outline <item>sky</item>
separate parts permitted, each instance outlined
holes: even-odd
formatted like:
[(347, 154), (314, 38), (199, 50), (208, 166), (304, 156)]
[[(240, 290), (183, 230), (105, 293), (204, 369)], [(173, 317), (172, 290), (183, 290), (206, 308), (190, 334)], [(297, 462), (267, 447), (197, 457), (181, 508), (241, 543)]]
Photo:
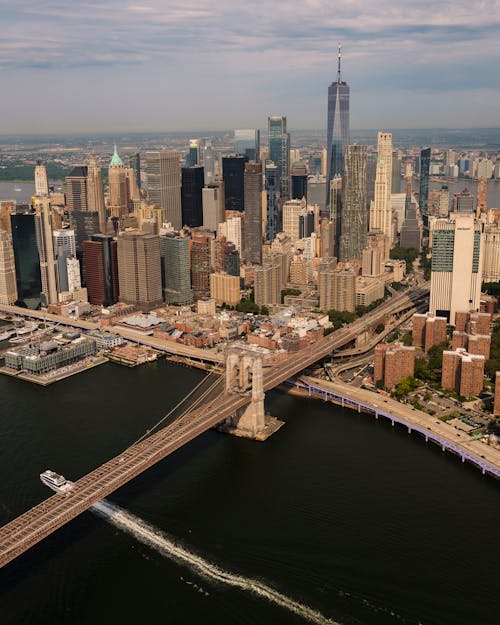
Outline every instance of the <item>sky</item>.
[(267, 115), (286, 115), (291, 129), (323, 129), (326, 125), (326, 98), (328, 84), (335, 79), (338, 42), (343, 46), (342, 76), (351, 86), (351, 128), (500, 127), (500, 0), (277, 0), (273, 2), (257, 0), (102, 0), (0, 0), (0, 134), (23, 133), (214, 130), (267, 126)]

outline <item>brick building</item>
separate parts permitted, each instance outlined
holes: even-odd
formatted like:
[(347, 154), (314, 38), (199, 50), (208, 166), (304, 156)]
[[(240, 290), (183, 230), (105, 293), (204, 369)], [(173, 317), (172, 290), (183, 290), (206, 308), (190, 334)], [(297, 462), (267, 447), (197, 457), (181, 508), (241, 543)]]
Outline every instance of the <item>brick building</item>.
[(436, 316), (432, 313), (420, 314), (413, 314), (412, 321), (412, 334), (414, 346), (423, 347), (426, 353), (432, 346), (437, 345), (446, 341), (446, 337), (447, 321), (445, 317)]
[(415, 354), (415, 348), (405, 346), (401, 343), (397, 342), (395, 343), (380, 343), (375, 347), (374, 362), (374, 383), (382, 379), (385, 390), (389, 390), (407, 377), (413, 376), (414, 372)]
[(458, 348), (454, 351), (443, 351), (443, 357), (442, 376), (441, 385), (443, 389), (451, 389), (456, 391), (460, 395), (467, 398), (480, 393), (483, 389), (485, 357), (479, 354), (471, 354), (462, 348)]
[(495, 388), (494, 403), (493, 414), (499, 416), (500, 416), (500, 371), (496, 371), (495, 382)]

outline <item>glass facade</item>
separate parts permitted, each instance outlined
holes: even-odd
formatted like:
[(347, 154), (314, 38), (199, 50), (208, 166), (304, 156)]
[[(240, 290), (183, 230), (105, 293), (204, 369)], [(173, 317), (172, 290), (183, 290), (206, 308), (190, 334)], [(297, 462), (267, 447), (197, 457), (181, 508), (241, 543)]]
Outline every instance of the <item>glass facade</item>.
[[(343, 153), (345, 146), (349, 144), (350, 126), (350, 122), (349, 118), (350, 114), (350, 86), (345, 82), (340, 80), (340, 64), (337, 81), (331, 83), (328, 89), (327, 141), (327, 194), (329, 193), (330, 185), (330, 181), (337, 176), (341, 176), (344, 170), (343, 159)], [(329, 194), (326, 203), (328, 206), (329, 200)]]
[(181, 178), (182, 182), (181, 191), (182, 223), (190, 227), (198, 227), (203, 225), (203, 215), (202, 192), (204, 184), (204, 168), (201, 166), (192, 166), (194, 167), (182, 168), (181, 173)]
[(428, 208), (429, 182), (429, 178), (431, 155), (431, 148), (426, 148), (421, 150), (420, 161), (420, 179), (419, 198), (420, 210), (425, 223), (427, 226)]
[(20, 305), (36, 310), (40, 305), (41, 284), (40, 263), (36, 238), (35, 213), (28, 211), (24, 213), (11, 214), (12, 241), (13, 245), (16, 274), (16, 281), (18, 296), (18, 301)]
[(244, 179), (245, 163), (249, 161), (247, 156), (229, 156), (222, 159), (223, 177), (225, 192), (225, 209), (229, 210), (244, 211)]
[(236, 129), (234, 132), (234, 138), (235, 154), (243, 156), (247, 156), (250, 161), (255, 161), (259, 160), (260, 150), (260, 131), (257, 129)]
[(277, 167), (277, 180), (279, 184), (280, 195), (283, 202), (290, 199), (289, 183), (290, 171), (290, 137), (286, 129), (287, 122), (286, 117), (280, 116), (273, 116), (268, 118), (269, 158)]

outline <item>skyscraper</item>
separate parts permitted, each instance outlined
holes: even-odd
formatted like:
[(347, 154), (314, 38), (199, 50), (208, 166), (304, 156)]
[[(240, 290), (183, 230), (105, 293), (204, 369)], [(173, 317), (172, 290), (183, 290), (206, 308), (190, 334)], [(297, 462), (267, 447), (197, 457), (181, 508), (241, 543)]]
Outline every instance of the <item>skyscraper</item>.
[(350, 130), (349, 113), (350, 86), (341, 78), (341, 54), (339, 45), (337, 77), (337, 81), (331, 83), (328, 89), (327, 143), (327, 199), (326, 204), (328, 205), (330, 186), (330, 181), (335, 177), (343, 174), (344, 169), (343, 162), (343, 152), (344, 148), (350, 141), (349, 134)]
[(191, 227), (200, 227), (203, 223), (203, 215), (202, 192), (204, 184), (204, 167), (195, 164), (194, 166), (182, 168), (181, 173), (182, 184), (181, 189), (182, 224)]
[(136, 230), (121, 232), (117, 239), (118, 269), (120, 300), (126, 303), (133, 304), (146, 308), (151, 308), (162, 303), (161, 272), (159, 236), (152, 234), (145, 234)]
[(219, 224), (225, 221), (225, 209), (224, 184), (221, 180), (207, 185), (202, 191), (203, 217), (203, 226), (209, 230), (216, 232)]
[(243, 259), (247, 262), (257, 264), (262, 264), (262, 168), (260, 163), (246, 163), (244, 174), (244, 185), (245, 205)]
[(287, 132), (287, 119), (283, 116), (269, 116), (268, 121), (269, 153), (268, 158), (277, 166), (277, 179), (279, 183), (280, 194), (282, 201), (288, 200), (290, 196), (290, 136)]
[(190, 139), (189, 142), (189, 149), (185, 161), (185, 167), (187, 168), (195, 166), (200, 163), (200, 150), (199, 141), (196, 139)]
[(369, 226), (371, 231), (382, 231), (387, 237), (389, 242), (392, 242), (392, 215), (391, 198), (392, 176), (392, 134), (379, 132), (378, 135), (378, 152), (375, 182), (375, 195), (370, 207), (370, 222)]
[(94, 212), (98, 212), (99, 222), (99, 228), (102, 233), (106, 233), (107, 221), (107, 213), (104, 198), (104, 193), (101, 168), (98, 158), (92, 157), (89, 162), (88, 170), (87, 189), (87, 200), (88, 210)]
[(193, 302), (193, 292), (191, 288), (190, 262), (189, 239), (187, 238), (178, 236), (174, 231), (161, 232), (160, 239), (160, 249), (162, 268), (162, 282), (165, 302), (169, 304), (185, 305)]
[(195, 298), (198, 299), (205, 297), (209, 297), (210, 293), (210, 276), (211, 244), (213, 237), (212, 233), (201, 229), (193, 231), (191, 249), (191, 283)]
[(428, 206), (429, 184), (429, 179), (431, 155), (431, 148), (426, 148), (421, 150), (420, 161), (420, 178), (419, 201), (420, 210), (425, 226), (428, 222)]
[(115, 144), (113, 156), (110, 162), (108, 170), (109, 192), (109, 205), (111, 216), (122, 220), (128, 215), (130, 198), (128, 193), (127, 178), (126, 170), (120, 157), (117, 150), (117, 146)]
[(86, 269), (86, 283), (88, 299), (91, 304), (102, 305), (109, 305), (114, 303), (118, 300), (119, 294), (117, 251), (117, 243), (112, 236), (101, 234), (95, 234), (83, 243), (83, 250), (84, 262)]
[(56, 263), (54, 252), (51, 219), (50, 205), (48, 197), (38, 197), (35, 209), (35, 221), (37, 245), (40, 259), (41, 289), (41, 300), (42, 306), (47, 306), (58, 301), (57, 290), (57, 282)]
[(360, 145), (346, 145), (344, 152), (344, 170), (342, 184), (342, 195), (340, 225), (340, 235), (339, 260), (344, 262), (356, 259), (360, 260), (362, 256), (362, 251), (366, 245), (368, 229), (368, 212), (366, 204), (366, 146)]
[(14, 255), (11, 238), (7, 232), (0, 230), (0, 304), (14, 305), (18, 298), (16, 283), (16, 277)]
[(87, 211), (88, 209), (87, 177), (88, 171), (87, 166), (75, 166), (66, 178), (66, 200), (69, 212), (77, 210), (80, 211)]
[(483, 256), (483, 244), (480, 221), (476, 220), (473, 213), (451, 213), (449, 219), (439, 219), (433, 222), (431, 231), (432, 241), (432, 255), (430, 301), (429, 306), (430, 312), (438, 316), (446, 317), (451, 325), (455, 325), (455, 317), (457, 312), (479, 311)]
[(76, 257), (76, 251), (75, 234), (73, 230), (69, 229), (64, 229), (60, 230), (53, 230), (53, 241), (54, 253), (57, 265), (57, 287), (59, 293), (72, 290), (70, 287), (68, 277), (68, 260)]
[(203, 139), (203, 143), (200, 154), (201, 158), (201, 163), (204, 168), (205, 180), (205, 184), (211, 184), (215, 179), (215, 169), (217, 158), (217, 156), (212, 146), (212, 142), (210, 138)]
[(291, 180), (292, 182), (291, 199), (298, 199), (307, 198), (307, 182), (308, 178), (307, 169), (305, 165), (302, 161), (297, 161), (292, 165)]
[(222, 158), (223, 179), (225, 190), (225, 206), (226, 210), (231, 210), (244, 211), (244, 177), (245, 165), (249, 158), (245, 156), (228, 156)]
[(161, 150), (157, 152), (146, 152), (146, 169), (148, 196), (151, 201), (162, 209), (162, 219), (163, 223), (170, 223), (175, 230), (181, 229), (182, 225), (181, 190), (181, 171), (179, 158), (179, 154), (174, 151)]
[(273, 241), (276, 235), (281, 230), (280, 197), (278, 183), (279, 185), (277, 170), (277, 166), (271, 161), (266, 161), (265, 168), (266, 207), (266, 237), (268, 241)]
[(37, 161), (37, 165), (35, 167), (34, 178), (35, 176), (35, 196), (48, 196), (49, 192), (47, 172), (45, 166), (40, 162), (42, 161)]
[(16, 284), (18, 295), (18, 300), (20, 304), (32, 309), (38, 308), (40, 304), (41, 285), (40, 266), (40, 259), (38, 254), (35, 221), (35, 213), (28, 208), (22, 210), (19, 206), (17, 213), (11, 215), (11, 225), (16, 277)]
[(134, 170), (136, 183), (138, 189), (141, 190), (141, 168), (140, 153), (138, 152), (129, 156), (129, 162), (130, 168)]

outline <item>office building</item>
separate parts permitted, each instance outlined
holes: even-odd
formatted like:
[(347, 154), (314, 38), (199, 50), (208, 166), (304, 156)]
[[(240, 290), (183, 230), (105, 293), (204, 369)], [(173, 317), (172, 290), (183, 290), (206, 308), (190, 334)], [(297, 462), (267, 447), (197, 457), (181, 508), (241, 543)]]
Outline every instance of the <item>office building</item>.
[(229, 242), (233, 243), (240, 256), (242, 255), (242, 244), (244, 230), (242, 216), (232, 216), (225, 221), (225, 222), (218, 224), (217, 233), (218, 238), (224, 237)]
[(244, 218), (244, 233), (243, 260), (248, 263), (258, 264), (262, 264), (262, 246), (263, 240), (262, 217), (262, 167), (260, 162), (258, 163), (246, 163), (244, 174), (244, 203), (245, 207)]
[[(73, 288), (69, 288), (68, 263), (68, 259), (76, 259), (76, 244), (74, 231), (70, 229), (53, 230), (52, 234), (53, 238), (53, 248), (57, 266), (57, 287), (58, 293), (70, 291), (74, 290), (75, 286), (74, 283), (75, 281), (72, 277), (72, 284)], [(73, 269), (73, 264), (69, 263), (71, 270)], [(77, 288), (81, 288), (81, 283), (79, 283)], [(78, 273), (79, 271), (79, 262), (78, 264)]]
[(235, 154), (247, 157), (249, 161), (258, 161), (260, 157), (260, 130), (256, 129), (236, 129), (234, 132), (234, 142)]
[(202, 190), (203, 225), (203, 227), (211, 231), (216, 232), (219, 224), (224, 222), (225, 218), (225, 201), (224, 184), (221, 180), (207, 184)]
[(121, 224), (129, 213), (130, 197), (128, 192), (127, 175), (126, 170), (120, 157), (117, 150), (117, 146), (115, 144), (113, 155), (108, 168), (109, 198), (109, 209), (111, 216), (119, 220)]
[(37, 309), (40, 304), (41, 285), (40, 262), (37, 246), (37, 239), (35, 223), (35, 214), (26, 204), (25, 208), (18, 207), (18, 211), (11, 215), (11, 226), (15, 268), (17, 294), (19, 303), (31, 309)]
[(486, 225), (484, 229), (484, 255), (482, 280), (485, 282), (495, 282), (500, 281), (500, 227), (496, 225)]
[(214, 271), (218, 273), (226, 273), (235, 276), (240, 276), (240, 255), (234, 244), (230, 242), (224, 237), (221, 237), (213, 242)]
[(457, 213), (474, 213), (474, 198), (468, 189), (463, 189), (460, 193), (454, 194), (453, 201), (452, 212)]
[(375, 186), (377, 171), (377, 152), (367, 151), (366, 158), (366, 201), (369, 210), (375, 198)]
[(192, 231), (191, 246), (191, 284), (195, 299), (199, 299), (210, 296), (211, 251), (211, 246), (213, 238), (213, 233), (202, 228)]
[(392, 214), (391, 199), (392, 177), (392, 134), (379, 132), (378, 135), (378, 153), (376, 170), (374, 200), (371, 202), (369, 226), (371, 230), (381, 231), (386, 235), (390, 242), (392, 242)]
[(203, 225), (203, 212), (202, 191), (204, 184), (204, 170), (202, 166), (194, 165), (190, 167), (182, 168), (181, 173), (181, 178), (182, 182), (181, 191), (182, 221), (184, 226), (192, 227), (199, 227)]
[(428, 216), (429, 181), (431, 157), (431, 148), (425, 148), (421, 150), (420, 159), (420, 179), (419, 200), (420, 210), (425, 224), (427, 224)]
[(299, 239), (309, 238), (315, 231), (315, 213), (311, 210), (307, 210), (299, 216)]
[(69, 212), (78, 211), (88, 211), (88, 206), (87, 181), (88, 177), (88, 170), (87, 166), (75, 166), (66, 178), (66, 201)]
[(455, 325), (455, 316), (457, 312), (464, 312), (479, 311), (483, 256), (483, 243), (480, 223), (475, 219), (473, 213), (452, 213), (449, 219), (438, 219), (433, 222), (431, 231), (432, 239), (432, 262), (431, 267), (430, 312), (438, 316), (446, 317), (451, 325)]
[(355, 303), (356, 307), (361, 306), (368, 307), (374, 302), (383, 298), (384, 296), (385, 286), (383, 280), (377, 277), (357, 276), (356, 278), (355, 295)]
[(43, 197), (39, 196), (35, 206), (35, 216), (36, 238), (40, 261), (41, 288), (41, 303), (43, 307), (47, 306), (58, 301), (56, 260), (54, 254), (53, 237), (52, 233), (50, 204), (48, 197)]
[(211, 138), (204, 138), (203, 141), (200, 154), (201, 158), (201, 163), (204, 168), (205, 180), (205, 184), (208, 185), (214, 182), (216, 177), (216, 163), (218, 166), (217, 154), (213, 148)]
[(16, 303), (18, 296), (16, 282), (15, 260), (11, 237), (6, 231), (0, 229), (0, 304), (12, 305)]
[(368, 227), (368, 212), (366, 204), (366, 146), (358, 145), (349, 145), (345, 147), (343, 165), (342, 196), (340, 222), (340, 233), (339, 260), (345, 262), (357, 259), (360, 260), (362, 256), (362, 251), (366, 246)]
[(35, 167), (34, 177), (35, 185), (35, 196), (49, 196), (49, 189), (47, 173), (46, 168), (41, 162), (42, 161), (37, 161), (37, 165)]
[(70, 215), (70, 227), (75, 231), (75, 237), (77, 256), (81, 259), (83, 252), (83, 242), (89, 239), (94, 234), (100, 232), (99, 223), (99, 215), (97, 212), (89, 211), (83, 211), (75, 210)]
[(104, 192), (101, 167), (97, 158), (94, 157), (90, 159), (88, 167), (87, 190), (87, 207), (89, 211), (98, 213), (99, 229), (100, 233), (106, 233), (107, 225), (107, 210), (105, 205)]
[(392, 157), (392, 173), (391, 194), (399, 194), (401, 191), (401, 183), (402, 173), (401, 169), (402, 165), (402, 162), (399, 151), (394, 151)]
[(306, 165), (301, 161), (297, 161), (292, 165), (291, 179), (292, 183), (291, 192), (291, 199), (298, 199), (307, 198), (307, 187), (308, 175)]
[(212, 273), (210, 276), (210, 297), (215, 299), (217, 305), (221, 307), (224, 303), (229, 306), (236, 306), (240, 301), (240, 280), (239, 276), (235, 276), (224, 273)]
[(162, 231), (160, 238), (160, 248), (162, 268), (162, 282), (165, 302), (169, 304), (186, 305), (193, 302), (193, 292), (191, 288), (190, 255), (189, 246), (190, 240), (186, 237), (181, 237), (173, 231)]
[(414, 375), (415, 352), (415, 348), (404, 346), (401, 342), (388, 343), (380, 343), (375, 347), (374, 360), (374, 382), (382, 381), (385, 389), (390, 390), (407, 377)]
[(255, 303), (260, 306), (277, 305), (281, 303), (281, 291), (283, 286), (282, 277), (282, 270), (280, 261), (271, 256), (264, 265), (255, 268), (254, 297)]
[(344, 149), (350, 142), (349, 134), (350, 130), (349, 113), (349, 105), (350, 89), (348, 84), (342, 80), (341, 73), (341, 56), (339, 47), (337, 77), (336, 81), (332, 82), (328, 88), (327, 140), (327, 163), (326, 186), (327, 192), (326, 201), (326, 205), (329, 205), (329, 199), (330, 183), (333, 178), (344, 175), (343, 158)]
[(145, 157), (145, 168), (147, 179), (147, 190), (150, 201), (162, 209), (162, 223), (170, 223), (175, 230), (181, 229), (182, 225), (181, 190), (181, 171), (179, 158), (179, 154), (174, 151), (161, 150), (154, 152), (146, 152)]
[(120, 301), (146, 309), (155, 307), (163, 302), (162, 292), (159, 236), (152, 234), (145, 234), (137, 230), (122, 231), (117, 238), (117, 248), (118, 268)]
[(307, 207), (305, 199), (297, 199), (288, 201), (283, 204), (282, 215), (283, 224), (282, 226), (282, 230), (291, 240), (294, 243), (301, 238), (300, 233), (300, 216), (305, 212)]
[(225, 192), (225, 210), (244, 211), (245, 207), (244, 202), (244, 179), (245, 165), (248, 161), (248, 157), (244, 156), (228, 156), (222, 158), (223, 179)]
[(454, 351), (448, 350), (443, 351), (443, 356), (441, 386), (444, 389), (456, 390), (456, 393), (468, 399), (473, 396), (481, 393), (484, 383), (484, 376), (485, 358), (483, 355), (467, 353), (464, 348), (458, 348)]
[(268, 127), (269, 149), (268, 159), (276, 165), (277, 169), (277, 179), (279, 183), (280, 196), (283, 202), (290, 198), (290, 136), (287, 132), (287, 121), (285, 116), (272, 116), (268, 118)]
[(141, 186), (141, 164), (140, 153), (136, 153), (129, 156), (129, 164), (130, 168), (134, 171), (135, 177), (135, 183), (140, 192)]
[(112, 236), (98, 233), (91, 236), (89, 240), (84, 241), (83, 246), (83, 257), (86, 270), (86, 284), (88, 297), (88, 301), (92, 304), (101, 305), (110, 305), (117, 302), (119, 297), (118, 263), (117, 256), (117, 243)]
[(271, 161), (266, 161), (265, 168), (266, 209), (266, 240), (273, 241), (276, 236), (281, 230), (281, 221), (280, 200), (279, 183), (277, 166)]
[(199, 141), (196, 139), (189, 139), (189, 147), (188, 152), (186, 156), (185, 163), (186, 168), (194, 167), (200, 163), (200, 150)]
[(400, 239), (400, 247), (408, 249), (412, 248), (420, 251), (421, 249), (423, 227), (418, 212), (416, 204), (412, 203), (406, 208), (405, 219), (401, 228)]

